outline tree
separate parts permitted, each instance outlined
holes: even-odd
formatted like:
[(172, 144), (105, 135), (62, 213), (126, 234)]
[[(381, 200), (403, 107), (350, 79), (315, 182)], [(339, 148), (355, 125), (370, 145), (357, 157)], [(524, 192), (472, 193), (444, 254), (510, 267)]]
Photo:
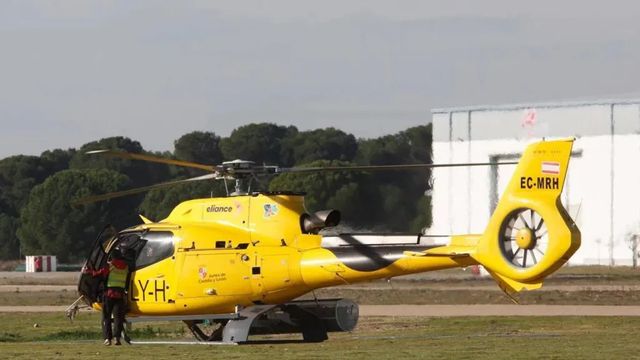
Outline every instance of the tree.
[(289, 160), (287, 156), (283, 156), (282, 140), (297, 134), (297, 129), (293, 126), (286, 127), (268, 123), (260, 123), (258, 124), (251, 124), (242, 126), (234, 130), (229, 137), (221, 140), (220, 147), (226, 160), (240, 159), (253, 161), (259, 164), (265, 163), (265, 164), (289, 166), (293, 164), (289, 162), (283, 162), (283, 160)]
[(109, 169), (114, 170), (125, 175), (131, 179), (131, 187), (143, 186), (164, 181), (170, 178), (170, 172), (167, 165), (145, 162), (146, 161), (130, 160), (110, 157), (99, 155), (85, 154), (89, 151), (106, 149), (122, 151), (132, 153), (146, 153), (139, 142), (122, 136), (116, 136), (102, 139), (84, 144), (71, 159), (70, 164), (70, 169)]
[(20, 155), (7, 158), (0, 161), (0, 201), (5, 204), (4, 212), (13, 216), (18, 216), (19, 210), (26, 202), (29, 193), (34, 186), (40, 183), (50, 175), (50, 171), (40, 158), (35, 156), (29, 156)]
[(46, 151), (40, 157), (19, 155), (0, 160), (0, 259), (14, 259), (20, 256), (19, 242), (16, 235), (16, 230), (19, 224), (19, 217), (20, 211), (26, 202), (33, 187), (41, 183), (50, 175), (60, 170), (67, 168), (70, 157), (73, 153), (73, 149), (65, 150)]
[(418, 126), (410, 128), (400, 133), (401, 135), (410, 146), (410, 154), (411, 158), (418, 162), (427, 163), (432, 163), (432, 123), (425, 126)]
[(70, 161), (76, 153), (76, 149), (69, 149), (65, 150), (59, 149), (52, 150), (48, 150), (44, 152), (40, 155), (40, 158), (46, 168), (49, 176), (55, 173), (69, 168)]
[[(430, 171), (421, 170), (415, 171), (361, 172), (339, 172), (308, 174), (284, 174), (273, 180), (270, 186), (271, 190), (307, 191), (305, 202), (309, 211), (331, 208), (341, 210), (348, 225), (364, 230), (407, 231), (417, 232), (431, 223), (430, 199), (424, 195), (428, 187)], [(378, 138), (359, 141), (356, 161), (362, 165), (379, 165), (425, 163), (431, 163), (431, 125), (411, 128), (399, 133)], [(323, 148), (332, 146), (321, 145), (323, 139), (328, 139), (323, 144), (330, 144), (329, 138), (333, 135), (336, 139), (340, 137), (337, 131), (330, 129), (311, 132), (302, 132), (284, 142), (293, 150), (293, 154), (300, 150), (298, 160), (302, 160), (307, 156), (338, 156), (338, 152), (331, 154), (322, 154)], [(350, 163), (337, 161), (315, 161), (308, 165), (322, 166), (337, 165), (346, 165)], [(348, 144), (348, 135), (343, 137), (343, 143)], [(350, 152), (342, 151), (345, 155)]]
[(136, 222), (135, 214), (132, 210), (135, 206), (130, 199), (124, 198), (73, 207), (69, 202), (75, 198), (121, 190), (129, 186), (130, 180), (124, 175), (112, 170), (98, 169), (94, 170), (64, 170), (55, 174), (33, 189), (26, 204), (22, 210), (17, 234), (24, 254), (43, 253), (56, 255), (62, 261), (78, 261), (85, 257), (95, 237), (105, 224), (110, 223), (119, 228), (129, 226)]
[(309, 131), (300, 132), (293, 136), (283, 139), (282, 144), (283, 163), (292, 164), (302, 164), (317, 160), (329, 160), (352, 161), (356, 153), (358, 145), (354, 136), (343, 132), (334, 128), (328, 128)]
[[(431, 202), (431, 197), (426, 195), (426, 191), (431, 190), (431, 177), (433, 172), (429, 171), (425, 173), (416, 173), (413, 178), (416, 195), (420, 192), (423, 195), (418, 202), (414, 215), (411, 228), (414, 230), (419, 230), (432, 224)], [(404, 136), (411, 146), (411, 156), (416, 162), (423, 163), (432, 163), (432, 124), (409, 128), (403, 132)]]
[[(216, 165), (222, 163), (223, 157), (220, 148), (220, 137), (211, 132), (205, 132), (195, 131), (182, 136), (174, 142), (174, 154), (176, 159), (205, 164)], [(195, 176), (202, 175), (202, 170), (181, 168), (174, 173), (179, 176)]]
[(26, 156), (20, 155), (7, 158), (0, 161), (0, 259), (17, 259), (20, 255), (19, 241), (17, 241), (16, 232), (20, 210), (27, 200), (29, 193), (34, 186), (44, 180), (49, 173), (39, 157), (31, 156)]
[[(429, 188), (430, 171), (420, 170), (415, 171), (389, 172), (381, 172), (373, 174), (373, 181), (380, 186), (380, 196), (384, 205), (384, 210), (389, 216), (387, 220), (391, 229), (406, 231), (417, 231), (431, 224), (430, 199), (425, 199), (425, 193)], [(399, 133), (368, 140), (360, 140), (356, 159), (360, 164), (373, 165), (405, 164), (420, 163), (431, 163), (431, 125), (409, 128)]]
[[(375, 203), (376, 195), (372, 188), (368, 186), (369, 175), (356, 172), (329, 172), (325, 173), (296, 174), (292, 173), (280, 175), (271, 181), (270, 190), (275, 191), (306, 191), (305, 202), (306, 210), (311, 213), (315, 211), (334, 208), (341, 211), (343, 215), (343, 222), (351, 226), (374, 228), (378, 219), (378, 214), (372, 210)], [(351, 164), (346, 162), (319, 160), (304, 166), (345, 166)]]
[(219, 146), (220, 141), (220, 137), (211, 132), (195, 131), (182, 136), (174, 142), (174, 153), (177, 159), (206, 164), (216, 165), (222, 163), (222, 153)]
[(0, 260), (16, 259), (20, 257), (20, 248), (18, 239), (16, 235), (16, 231), (18, 222), (18, 219), (0, 211)]

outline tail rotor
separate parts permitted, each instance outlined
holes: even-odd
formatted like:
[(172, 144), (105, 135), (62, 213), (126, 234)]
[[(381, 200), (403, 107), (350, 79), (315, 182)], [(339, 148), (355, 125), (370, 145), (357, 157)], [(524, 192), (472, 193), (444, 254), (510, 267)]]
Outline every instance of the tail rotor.
[(545, 221), (541, 215), (534, 210), (529, 208), (517, 209), (507, 216), (503, 222), (499, 240), (501, 251), (505, 258), (510, 261), (513, 266), (520, 268), (529, 268), (538, 264), (543, 258), (547, 252), (548, 240), (548, 232)]

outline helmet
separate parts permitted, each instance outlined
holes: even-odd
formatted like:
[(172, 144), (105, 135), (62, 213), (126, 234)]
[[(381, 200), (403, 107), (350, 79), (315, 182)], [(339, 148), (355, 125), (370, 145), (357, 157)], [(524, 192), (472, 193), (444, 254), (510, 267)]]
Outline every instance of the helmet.
[(121, 251), (121, 250), (116, 248), (110, 252), (109, 257), (111, 260), (116, 259), (120, 259), (120, 260), (124, 259), (124, 257)]

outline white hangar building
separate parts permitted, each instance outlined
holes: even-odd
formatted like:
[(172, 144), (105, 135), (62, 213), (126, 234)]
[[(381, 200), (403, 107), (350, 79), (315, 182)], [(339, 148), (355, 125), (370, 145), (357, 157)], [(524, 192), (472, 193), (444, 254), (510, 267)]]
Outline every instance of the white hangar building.
[[(576, 137), (562, 200), (564, 206), (582, 231), (582, 246), (572, 258), (570, 264), (632, 265), (633, 261), (633, 234), (640, 234), (640, 100), (604, 100), (589, 102), (551, 103), (433, 109), (433, 163), (456, 163), (510, 161), (517, 160), (527, 144), (545, 138)], [(497, 202), (515, 169), (515, 165), (434, 169), (432, 200), (433, 224), (428, 234), (449, 234), (482, 233)]]

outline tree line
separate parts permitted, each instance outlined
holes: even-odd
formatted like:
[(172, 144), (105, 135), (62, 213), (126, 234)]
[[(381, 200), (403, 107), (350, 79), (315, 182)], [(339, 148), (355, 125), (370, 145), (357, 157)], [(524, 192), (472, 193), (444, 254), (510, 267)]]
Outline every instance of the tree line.
[[(110, 137), (87, 143), (76, 149), (44, 151), (40, 156), (17, 155), (0, 160), (0, 259), (16, 259), (28, 254), (54, 254), (63, 262), (75, 262), (84, 258), (99, 231), (109, 222), (120, 229), (140, 223), (139, 213), (157, 222), (167, 216), (175, 205), (186, 199), (226, 195), (224, 184), (220, 181), (188, 183), (145, 193), (81, 206), (72, 206), (71, 201), (76, 198), (202, 175), (200, 170), (146, 162), (86, 155), (89, 150), (108, 149), (147, 154), (207, 164), (215, 164), (234, 159), (252, 160), (257, 163), (284, 166), (375, 165), (421, 163), (431, 163), (431, 125), (413, 127), (398, 133), (371, 139), (356, 139), (353, 135), (333, 128), (299, 131), (296, 127), (258, 123), (238, 127), (227, 137), (221, 137), (212, 132), (191, 132), (175, 140), (173, 152), (149, 152), (137, 141), (124, 137)], [(417, 232), (431, 222), (430, 198), (425, 195), (430, 175), (428, 171), (391, 171), (387, 172), (338, 172), (306, 174), (282, 174), (260, 185), (264, 191), (306, 191), (305, 205), (309, 212), (334, 208), (342, 211), (344, 231), (388, 231)]]

